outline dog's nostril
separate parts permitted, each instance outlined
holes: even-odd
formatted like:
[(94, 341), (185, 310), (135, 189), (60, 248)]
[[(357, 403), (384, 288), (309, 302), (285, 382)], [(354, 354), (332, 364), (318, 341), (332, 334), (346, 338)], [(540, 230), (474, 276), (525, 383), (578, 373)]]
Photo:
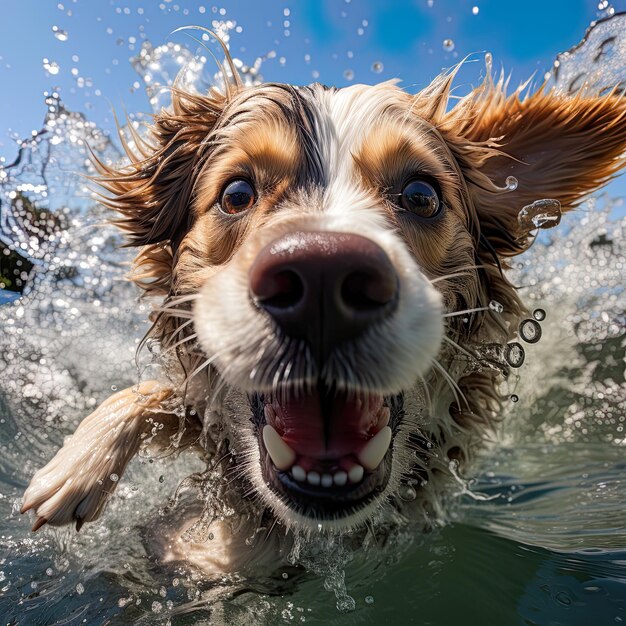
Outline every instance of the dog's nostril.
[(344, 304), (355, 311), (364, 312), (376, 310), (390, 303), (395, 297), (397, 290), (395, 275), (389, 277), (363, 271), (356, 271), (349, 274), (344, 280), (341, 286), (341, 298)]
[(261, 293), (256, 295), (256, 301), (265, 308), (272, 309), (289, 309), (295, 307), (302, 299), (304, 295), (304, 285), (302, 280), (296, 272), (290, 269), (286, 269), (275, 273), (266, 277)]

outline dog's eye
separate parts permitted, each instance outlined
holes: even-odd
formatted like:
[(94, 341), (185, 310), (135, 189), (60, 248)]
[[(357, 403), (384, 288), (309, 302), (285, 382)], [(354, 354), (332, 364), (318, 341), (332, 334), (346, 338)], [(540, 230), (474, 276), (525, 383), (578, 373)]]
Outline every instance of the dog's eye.
[(421, 217), (428, 218), (432, 218), (439, 214), (442, 204), (437, 192), (431, 183), (421, 179), (413, 179), (406, 184), (402, 191), (400, 199), (400, 204), (402, 208)]
[(237, 179), (230, 182), (224, 189), (222, 193), (219, 207), (222, 212), (231, 215), (240, 213), (247, 210), (253, 206), (256, 200), (255, 191), (253, 187), (247, 180), (241, 179)]

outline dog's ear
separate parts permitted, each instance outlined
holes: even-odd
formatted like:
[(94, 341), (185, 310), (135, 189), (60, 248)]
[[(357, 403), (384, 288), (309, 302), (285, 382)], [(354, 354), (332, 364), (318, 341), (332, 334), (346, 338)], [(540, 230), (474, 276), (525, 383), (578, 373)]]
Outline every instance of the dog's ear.
[(130, 146), (121, 131), (120, 138), (130, 163), (120, 168), (109, 166), (95, 159), (99, 175), (95, 180), (109, 194), (101, 197), (101, 202), (121, 213), (121, 218), (115, 223), (128, 233), (129, 245), (140, 246), (175, 241), (187, 223), (195, 170), (206, 155), (208, 146), (206, 140), (222, 112), (226, 98), (214, 90), (208, 95), (193, 94), (173, 89), (171, 109), (164, 109), (154, 116), (154, 122), (150, 129), (152, 141), (141, 138), (130, 123), (127, 127), (135, 146)]
[(94, 180), (106, 192), (99, 195), (100, 202), (120, 213), (120, 218), (113, 222), (127, 233), (128, 245), (143, 247), (135, 262), (135, 270), (131, 278), (150, 293), (168, 293), (173, 261), (173, 252), (189, 227), (191, 214), (190, 206), (197, 172), (208, 155), (210, 145), (207, 139), (224, 110), (228, 97), (213, 89), (208, 95), (191, 94), (174, 88), (172, 92), (172, 106), (155, 115), (148, 139), (143, 139), (129, 123), (127, 127), (134, 145), (130, 145), (120, 130), (120, 138), (129, 161), (126, 166), (107, 165), (93, 155), (93, 161), (98, 173)]
[(521, 88), (510, 96), (506, 96), (504, 80), (495, 85), (489, 78), (448, 112), (440, 111), (435, 123), (456, 156), (468, 186), (468, 190), (479, 224), (480, 231), (490, 247), (502, 256), (511, 256), (524, 251), (533, 240), (528, 235), (530, 228), (517, 221), (521, 209), (540, 199), (558, 199), (564, 212), (572, 209), (588, 194), (608, 182), (626, 163), (626, 98), (615, 90), (603, 96), (593, 96), (581, 92), (574, 95), (563, 94), (543, 88), (524, 98)]

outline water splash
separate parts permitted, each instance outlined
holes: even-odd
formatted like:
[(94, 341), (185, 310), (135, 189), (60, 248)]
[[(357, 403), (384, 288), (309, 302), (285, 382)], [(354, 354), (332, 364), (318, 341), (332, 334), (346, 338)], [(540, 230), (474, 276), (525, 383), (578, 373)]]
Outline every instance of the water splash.
[[(224, 86), (224, 79), (209, 49), (200, 48), (197, 54), (180, 44), (171, 42), (155, 47), (148, 41), (144, 41), (139, 53), (129, 61), (143, 83), (153, 111), (169, 106), (171, 101), (170, 88), (176, 79), (180, 88), (195, 93), (205, 93), (212, 85), (221, 90)], [(256, 58), (250, 66), (237, 57), (232, 58), (244, 85), (252, 85), (264, 82), (260, 70), (263, 62), (276, 56), (273, 50), (264, 55)], [(223, 25), (217, 29), (223, 33), (235, 27), (233, 22), (218, 22)], [(208, 42), (209, 36), (204, 32), (202, 40)], [(227, 77), (230, 71), (225, 67)]]
[(568, 51), (558, 55), (551, 72), (546, 75), (548, 86), (566, 93), (575, 93), (582, 89), (592, 93), (603, 93), (614, 88), (623, 92), (626, 87), (626, 65), (623, 61), (626, 57), (626, 13), (610, 15), (600, 20), (590, 27), (580, 43)]
[(504, 306), (499, 302), (495, 300), (491, 300), (489, 303), (489, 309), (497, 313), (503, 313), (504, 311)]
[(536, 343), (541, 339), (542, 333), (541, 327), (537, 321), (533, 319), (525, 319), (520, 323), (518, 331), (519, 336), (527, 343)]
[(537, 240), (510, 274), (512, 282), (523, 286), (520, 293), (533, 312), (532, 317), (542, 325), (542, 340), (534, 345), (519, 382), (520, 401), (515, 408), (515, 418), (508, 422), (505, 431), (516, 440), (535, 441), (540, 437), (551, 443), (567, 441), (601, 441), (626, 446), (625, 422), (626, 402), (623, 392), (624, 376), (623, 367), (626, 320), (626, 287), (622, 278), (626, 261), (626, 217), (618, 217), (623, 211), (623, 200), (600, 196), (586, 201), (578, 213), (567, 213), (558, 229), (540, 233)]
[(57, 26), (53, 26), (52, 31), (56, 39), (63, 42), (67, 41), (69, 37), (67, 31), (66, 31), (62, 29)]
[(514, 191), (517, 189), (518, 185), (518, 181), (516, 177), (512, 176), (508, 176), (505, 181), (505, 185), (507, 190), (510, 191)]
[(555, 199), (541, 199), (523, 207), (518, 214), (518, 222), (521, 227), (529, 232), (534, 229), (549, 229), (558, 225), (561, 221), (561, 205), (559, 201)]
[(45, 57), (42, 61), (42, 65), (44, 69), (48, 74), (53, 75), (57, 75), (60, 70), (60, 66), (56, 61), (52, 61)]
[(514, 368), (519, 368), (523, 365), (525, 358), (525, 353), (524, 349), (521, 344), (517, 342), (514, 342), (507, 344), (504, 353), (504, 357), (510, 366)]

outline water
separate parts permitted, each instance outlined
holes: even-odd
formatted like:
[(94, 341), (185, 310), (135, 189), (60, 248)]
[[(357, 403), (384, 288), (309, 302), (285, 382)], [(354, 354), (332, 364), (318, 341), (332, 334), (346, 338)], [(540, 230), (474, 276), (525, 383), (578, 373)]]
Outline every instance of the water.
[[(458, 495), (447, 522), (427, 535), (401, 523), (384, 539), (370, 535), (357, 551), (348, 541), (320, 539), (292, 554), (291, 564), (255, 578), (235, 574), (210, 580), (182, 564), (161, 564), (155, 545), (172, 518), (165, 508), (180, 482), (191, 473), (204, 471), (203, 463), (191, 456), (161, 460), (141, 456), (132, 463), (101, 520), (80, 530), (49, 529), (32, 536), (28, 519), (19, 515), (20, 499), (31, 475), (51, 456), (81, 418), (115, 389), (128, 386), (153, 366), (148, 354), (135, 363), (135, 347), (147, 328), (148, 305), (137, 303), (135, 289), (123, 280), (130, 255), (117, 249), (121, 236), (104, 222), (107, 214), (94, 204), (83, 181), (67, 172), (89, 172), (85, 140), (107, 161), (120, 158), (117, 149), (84, 115), (66, 110), (57, 94), (49, 93), (45, 131), (23, 142), (20, 161), (1, 172), (0, 189), (4, 249), (20, 257), (11, 287), (2, 290), (0, 355), (0, 614), (5, 624), (192, 624), (279, 624), (283, 623), (336, 624), (543, 624), (575, 626), (626, 623), (626, 401), (624, 389), (626, 218), (616, 219), (621, 201), (603, 196), (591, 199), (575, 213), (563, 216), (559, 229), (539, 233), (534, 247), (513, 266), (512, 276), (533, 313), (507, 355), (520, 365), (502, 390), (510, 399), (498, 440), (489, 444), (472, 478), (458, 476)], [(166, 80), (190, 59), (172, 44), (157, 49), (146, 44), (134, 63), (146, 85)], [(187, 66), (189, 84), (212, 80), (202, 61)], [(257, 80), (262, 60), (243, 70), (249, 80)], [(204, 523), (196, 527), (208, 544), (218, 540)], [(155, 106), (162, 105), (163, 91), (150, 91)], [(193, 506), (193, 490), (180, 503)], [(20, 297), (20, 281), (27, 284), (26, 294)], [(249, 541), (263, 541), (264, 531)]]

